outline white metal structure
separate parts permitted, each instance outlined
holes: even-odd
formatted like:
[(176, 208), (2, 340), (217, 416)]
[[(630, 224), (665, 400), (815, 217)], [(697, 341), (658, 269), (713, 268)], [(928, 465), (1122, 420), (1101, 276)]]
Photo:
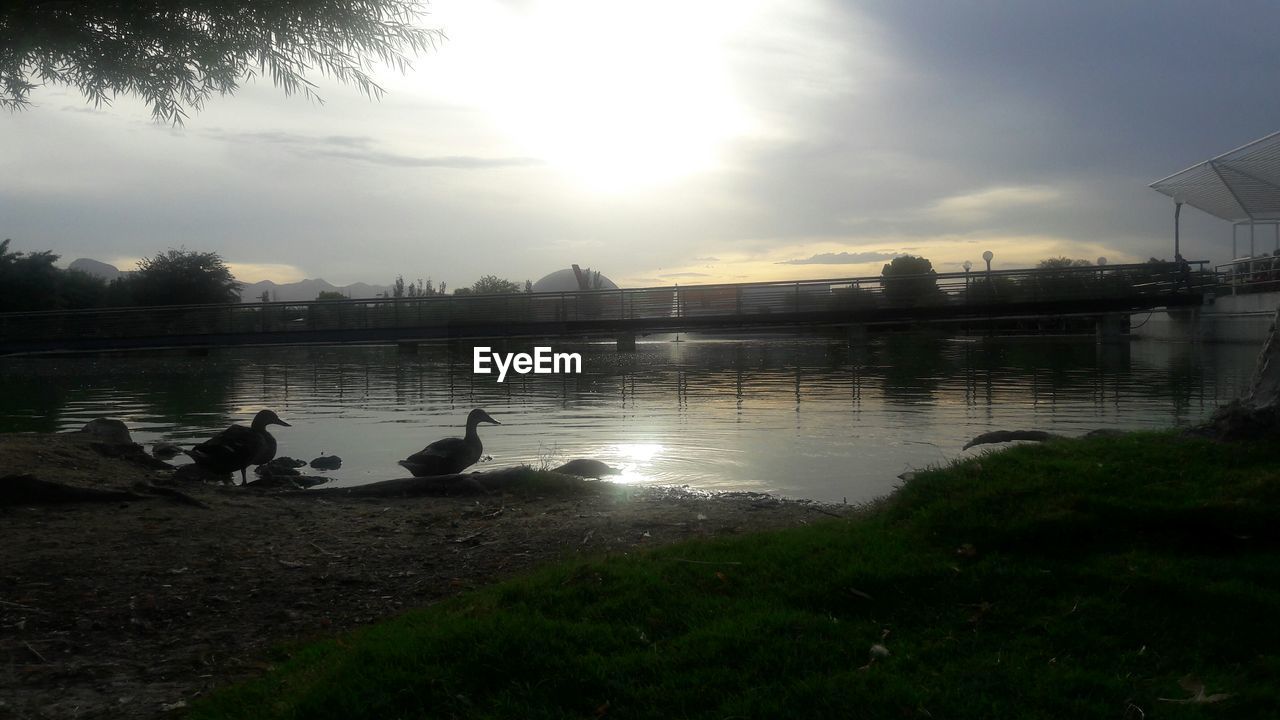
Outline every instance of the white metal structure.
[[(1280, 131), (1152, 183), (1150, 187), (1174, 199), (1179, 208), (1184, 203), (1233, 223), (1233, 260), (1241, 259), (1237, 246), (1240, 227), (1248, 227), (1249, 257), (1258, 256), (1259, 226), (1268, 227), (1270, 231), (1265, 235), (1275, 237), (1274, 251), (1280, 252)], [(1266, 248), (1262, 253), (1271, 254)]]

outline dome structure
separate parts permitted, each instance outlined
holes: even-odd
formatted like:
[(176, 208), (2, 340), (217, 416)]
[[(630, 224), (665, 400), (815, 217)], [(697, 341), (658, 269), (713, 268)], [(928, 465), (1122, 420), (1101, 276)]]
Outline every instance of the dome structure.
[[(533, 283), (532, 291), (536, 293), (545, 292), (575, 292), (580, 290), (576, 275), (572, 267), (550, 273)], [(618, 289), (617, 285), (611, 280), (601, 274), (599, 278), (599, 289)], [(582, 272), (590, 272), (594, 277), (595, 273), (588, 270)]]

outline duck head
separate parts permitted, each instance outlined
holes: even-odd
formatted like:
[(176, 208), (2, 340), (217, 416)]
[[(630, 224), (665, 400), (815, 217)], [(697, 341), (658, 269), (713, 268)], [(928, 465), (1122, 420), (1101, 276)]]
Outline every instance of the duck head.
[(468, 416), (467, 423), (467, 427), (475, 427), (480, 423), (486, 423), (500, 425), (502, 424), (490, 416), (483, 409), (477, 408), (471, 411)]
[(252, 428), (260, 430), (269, 425), (279, 425), (287, 427), (291, 427), (291, 425), (279, 418), (277, 414), (273, 411), (263, 409), (256, 414), (252, 423)]

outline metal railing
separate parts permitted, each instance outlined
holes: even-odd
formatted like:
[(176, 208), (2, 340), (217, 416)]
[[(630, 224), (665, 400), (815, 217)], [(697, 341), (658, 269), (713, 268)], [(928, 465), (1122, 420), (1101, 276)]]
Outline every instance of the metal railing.
[(1227, 263), (1217, 265), (1215, 269), (1221, 286), (1232, 294), (1264, 292), (1280, 290), (1280, 255), (1264, 255), (1237, 259)]
[(991, 314), (1007, 308), (1063, 314), (1085, 301), (1153, 306), (1165, 297), (1198, 293), (1217, 282), (1213, 272), (1204, 272), (1204, 260), (1186, 265), (1152, 263), (1073, 268), (985, 271), (888, 278), (880, 276), (796, 281), (661, 287), (552, 293), (448, 296), (146, 307), (0, 314), (0, 348), (37, 341), (183, 337), (207, 339), (211, 344), (232, 336), (271, 336), (274, 343), (284, 335), (319, 339), (348, 333), (351, 338), (410, 339), (594, 332), (752, 324), (786, 324), (790, 322), (874, 322), (878, 320)]

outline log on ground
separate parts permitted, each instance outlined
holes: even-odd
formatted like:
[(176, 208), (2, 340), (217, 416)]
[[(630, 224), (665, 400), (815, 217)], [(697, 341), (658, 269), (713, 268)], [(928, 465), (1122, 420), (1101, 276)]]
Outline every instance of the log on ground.
[(146, 496), (127, 491), (98, 489), (72, 486), (38, 479), (31, 475), (8, 475), (0, 478), (0, 505), (53, 504), (83, 502), (114, 502), (146, 499)]
[(456, 496), (487, 495), (506, 492), (533, 494), (585, 494), (599, 491), (606, 484), (552, 472), (539, 472), (527, 467), (520, 467), (483, 472), (396, 479), (352, 487), (315, 489), (282, 493), (282, 496), (295, 497), (332, 498), (341, 497), (358, 498), (365, 497), (382, 498), (428, 496)]
[(962, 449), (966, 450), (976, 445), (1009, 442), (1018, 440), (1037, 441), (1046, 441), (1060, 436), (1045, 431), (1031, 430), (1016, 430), (1014, 431), (995, 431), (982, 434), (974, 438), (964, 445)]

